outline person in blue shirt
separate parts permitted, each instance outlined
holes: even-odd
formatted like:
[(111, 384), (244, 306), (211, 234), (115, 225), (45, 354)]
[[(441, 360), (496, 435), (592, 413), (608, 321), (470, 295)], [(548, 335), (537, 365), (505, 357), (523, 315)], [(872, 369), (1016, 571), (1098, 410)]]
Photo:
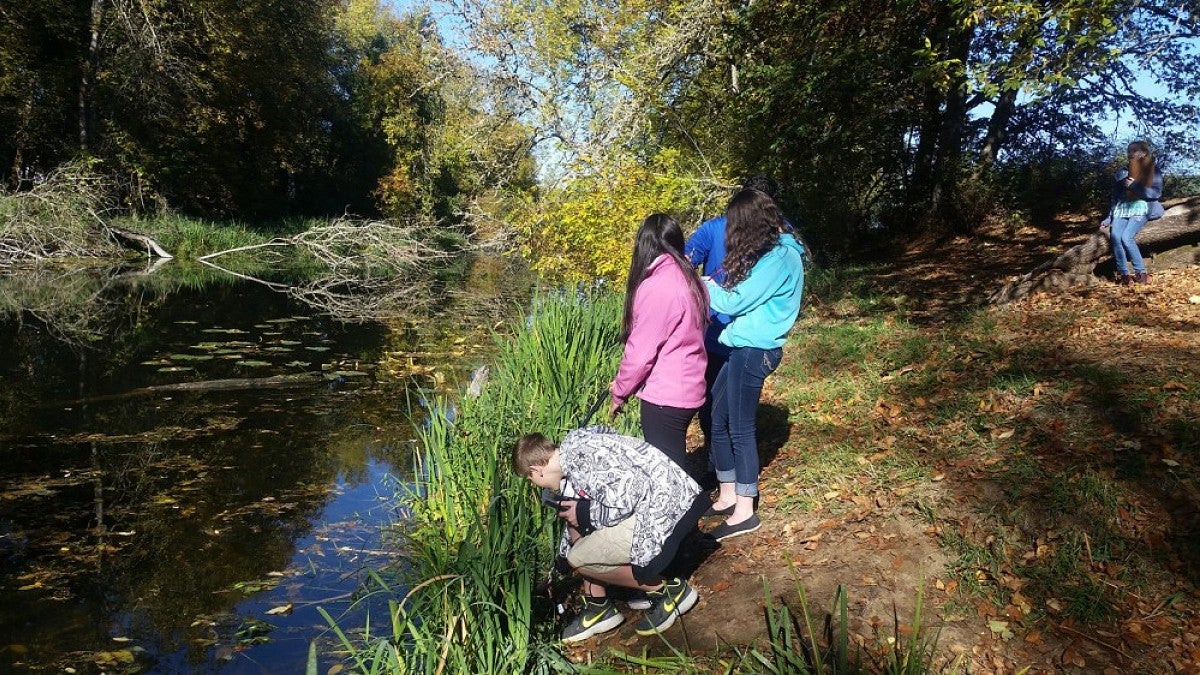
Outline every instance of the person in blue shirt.
[(747, 188), (733, 197), (726, 211), (726, 247), (723, 282), (718, 283), (709, 276), (705, 277), (712, 311), (731, 318), (717, 340), (728, 349), (728, 357), (713, 382), (710, 447), (711, 459), (719, 486), (719, 495), (708, 515), (728, 515), (728, 519), (709, 533), (720, 541), (758, 530), (761, 525), (753, 507), (758, 493), (759, 464), (756, 431), (756, 414), (765, 378), (777, 368), (782, 357), (782, 347), (800, 312), (803, 288), (803, 248), (788, 228), (774, 201), (763, 192)]

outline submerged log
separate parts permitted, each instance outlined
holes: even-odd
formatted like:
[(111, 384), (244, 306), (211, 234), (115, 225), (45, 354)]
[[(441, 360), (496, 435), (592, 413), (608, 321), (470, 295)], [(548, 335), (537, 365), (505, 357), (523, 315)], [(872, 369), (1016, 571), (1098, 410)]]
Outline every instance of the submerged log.
[[(1054, 290), (1099, 283), (1095, 268), (1112, 257), (1107, 228), (1091, 235), (1084, 241), (1055, 258), (1040, 265), (1030, 272), (1013, 281), (1007, 283), (988, 297), (989, 304), (1004, 304), (1036, 292)], [(1181, 247), (1200, 243), (1200, 197), (1192, 197), (1171, 206), (1160, 219), (1147, 223), (1137, 235), (1136, 240), (1142, 253), (1147, 256)]]
[(56, 407), (76, 405), (177, 392), (204, 392), (295, 387), (322, 384), (328, 381), (326, 376), (319, 372), (305, 372), (307, 373), (287, 374), (256, 378), (239, 378), (186, 382), (149, 386), (118, 393), (78, 399), (72, 401), (55, 403), (44, 407)]
[(116, 240), (123, 245), (135, 245), (149, 254), (157, 256), (164, 259), (170, 259), (174, 257), (169, 253), (153, 239), (144, 235), (110, 225), (104, 226), (112, 236)]

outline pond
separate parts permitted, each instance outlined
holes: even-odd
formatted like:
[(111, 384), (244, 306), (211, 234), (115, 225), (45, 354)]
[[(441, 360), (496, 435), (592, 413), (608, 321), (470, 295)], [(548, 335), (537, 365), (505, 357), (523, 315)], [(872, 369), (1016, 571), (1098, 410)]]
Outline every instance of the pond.
[(484, 259), (463, 265), (459, 279), (435, 285), (433, 309), (385, 323), (345, 323), (260, 284), (227, 279), (177, 284), (108, 270), (56, 270), (44, 279), (0, 278), (0, 474), (0, 671), (302, 673), (311, 641), (319, 642), (322, 673), (337, 664), (335, 637), (319, 607), (347, 630), (380, 623), (388, 600), (403, 594), (390, 578), (391, 592), (362, 593), (370, 569), (384, 568), (402, 553), (388, 526), (404, 522), (394, 497), (407, 488), (417, 435), (409, 420), (421, 418), (425, 397), (459, 392), (472, 369), (485, 361), (494, 328), (520, 311), (529, 294), (502, 261)]

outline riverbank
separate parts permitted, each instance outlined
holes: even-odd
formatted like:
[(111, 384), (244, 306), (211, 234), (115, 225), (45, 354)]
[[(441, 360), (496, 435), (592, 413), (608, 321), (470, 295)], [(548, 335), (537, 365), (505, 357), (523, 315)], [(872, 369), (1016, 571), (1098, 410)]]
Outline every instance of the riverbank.
[[(1157, 270), (1152, 285), (1129, 288), (1103, 284), (987, 309), (979, 305), (989, 290), (1088, 232), (1086, 223), (1067, 223), (1065, 237), (1022, 229), (1002, 247), (988, 237), (939, 241), (909, 250), (895, 265), (818, 271), (811, 277), (811, 305), (788, 344), (781, 369), (768, 381), (759, 418), (764, 528), (758, 533), (699, 551), (690, 561), (701, 602), (662, 638), (641, 639), (627, 627), (563, 653), (556, 643), (554, 617), (533, 589), (549, 563), (548, 519), (529, 490), (507, 471), (508, 445), (530, 427), (564, 432), (615, 366), (616, 301), (567, 296), (545, 303), (511, 336), (498, 340), (500, 356), (482, 396), (462, 399), (452, 427), (438, 414), (425, 437), (425, 490), (409, 502), (419, 517), (405, 563), (414, 592), (393, 605), (390, 634), (374, 641), (346, 641), (354, 664), (366, 671), (546, 672), (588, 662), (588, 672), (795, 672), (809, 628), (790, 636), (779, 628), (793, 618), (805, 626), (802, 592), (814, 627), (833, 611), (834, 647), (842, 624), (848, 627), (840, 653), (861, 658), (848, 672), (889, 672), (907, 661), (907, 672), (1123, 672), (1136, 667), (1157, 671), (1192, 662), (1196, 646), (1195, 519), (1200, 471), (1200, 374), (1192, 331), (1200, 321), (1200, 269)], [(690, 449), (702, 460), (697, 434)]]
[[(892, 266), (838, 271), (835, 284), (817, 279), (813, 306), (797, 327), (779, 370), (768, 382), (759, 419), (763, 471), (762, 530), (714, 550), (692, 577), (702, 601), (666, 638), (673, 646), (693, 654), (732, 654), (736, 645), (765, 645), (764, 580), (774, 599), (796, 606), (795, 584), (802, 584), (818, 617), (831, 610), (838, 587), (847, 593), (851, 641), (862, 648), (868, 671), (880, 671), (897, 635), (910, 637), (920, 588), (927, 640), (937, 639), (930, 670), (950, 666), (961, 672), (1190, 672), (1198, 653), (1196, 512), (1200, 502), (1200, 370), (1194, 333), (1200, 322), (1200, 269), (1157, 269), (1148, 286), (1098, 285), (988, 309), (977, 306), (987, 292), (1090, 230), (1083, 222), (1065, 224), (1066, 236), (1053, 239), (1031, 228), (992, 246), (987, 232), (979, 240), (946, 240), (912, 249)], [(663, 654), (664, 645), (622, 630), (575, 655), (584, 660), (615, 650)]]

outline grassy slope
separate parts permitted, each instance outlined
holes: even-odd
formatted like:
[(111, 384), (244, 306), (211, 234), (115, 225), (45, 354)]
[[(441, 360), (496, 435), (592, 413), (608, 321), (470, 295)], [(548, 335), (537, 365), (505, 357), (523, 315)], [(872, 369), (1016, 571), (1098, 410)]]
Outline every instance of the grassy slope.
[[(1107, 285), (1031, 299), (1002, 308), (964, 311), (972, 278), (1007, 252), (964, 240), (951, 240), (912, 254), (901, 264), (912, 272), (901, 286), (889, 270), (863, 271), (860, 292), (831, 296), (800, 325), (767, 400), (787, 412), (786, 439), (765, 475), (765, 499), (777, 528), (832, 519), (825, 529), (861, 532), (861, 523), (920, 517), (950, 563), (944, 570), (927, 569), (933, 605), (949, 624), (944, 647), (978, 669), (1143, 668), (1157, 672), (1197, 660), (1196, 599), (1200, 450), (1200, 269), (1161, 271), (1151, 286), (1128, 289)], [(876, 561), (860, 558), (861, 566), (906, 577), (907, 561), (894, 562), (891, 546), (883, 545)], [(1012, 252), (1016, 272), (1030, 251)], [(897, 586), (891, 590), (904, 597), (916, 591)], [(984, 275), (983, 286), (1002, 282)]]

